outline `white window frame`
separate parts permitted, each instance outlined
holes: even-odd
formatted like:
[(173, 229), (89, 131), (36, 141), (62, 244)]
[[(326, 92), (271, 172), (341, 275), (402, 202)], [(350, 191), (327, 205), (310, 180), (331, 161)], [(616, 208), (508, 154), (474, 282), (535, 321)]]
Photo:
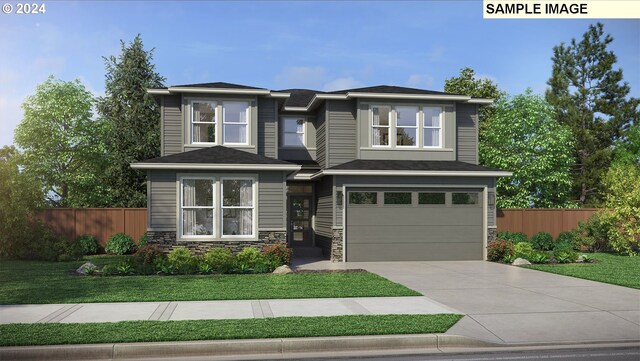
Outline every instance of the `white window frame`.
[[(280, 135), (281, 135), (280, 146), (282, 148), (292, 148), (297, 149), (306, 148), (307, 144), (306, 140), (307, 126), (307, 121), (306, 117), (300, 116), (302, 117), (289, 116), (281, 118), (282, 127)], [(296, 130), (296, 132), (286, 132), (284, 124), (288, 120), (303, 120), (303, 129), (302, 134)], [(301, 146), (297, 145), (288, 145), (284, 143), (284, 134), (301, 134), (302, 136), (303, 143)]]
[[(185, 175), (179, 177), (179, 204), (178, 211), (179, 215), (178, 219), (179, 223), (178, 227), (179, 233), (181, 239), (210, 239), (216, 237), (218, 230), (216, 219), (217, 219), (216, 215), (218, 192), (217, 193), (218, 187), (215, 176), (197, 175)], [(212, 223), (213, 235), (185, 235), (183, 227), (184, 227), (183, 212), (184, 209), (212, 209), (213, 212)], [(184, 206), (184, 180), (208, 180), (212, 181), (213, 190), (213, 194), (212, 206), (188, 206)]]
[[(428, 106), (423, 106), (421, 110), (422, 114), (423, 121), (422, 126), (422, 147), (428, 149), (440, 149), (444, 147), (443, 140), (443, 125), (444, 121), (443, 117), (444, 111), (444, 107), (437, 105), (430, 105)], [(425, 114), (424, 110), (429, 108), (436, 108), (440, 109), (439, 118), (439, 127), (427, 126), (425, 120)], [(424, 137), (424, 129), (439, 129), (439, 146), (426, 145), (425, 142), (426, 137)]]
[[(370, 117), (370, 128), (371, 146), (375, 148), (391, 148), (395, 141), (395, 135), (392, 128), (393, 121), (393, 107), (389, 105), (372, 104), (369, 111)], [(374, 125), (373, 110), (375, 108), (389, 108), (388, 121), (388, 126), (380, 125)], [(375, 140), (374, 131), (376, 129), (380, 129), (383, 128), (387, 128), (389, 137), (387, 145), (378, 145), (374, 144), (374, 138)]]
[[(394, 147), (399, 148), (419, 148), (420, 145), (419, 124), (421, 109), (419, 106), (411, 105), (397, 105), (393, 107), (393, 119), (394, 129), (393, 133), (394, 143)], [(397, 112), (396, 108), (415, 108), (416, 111), (415, 116), (415, 121), (414, 126), (399, 126), (397, 122), (398, 121)], [(398, 128), (410, 128), (415, 129), (416, 134), (415, 139), (415, 145), (397, 145), (397, 138)]]
[[(226, 145), (249, 145), (251, 140), (250, 139), (251, 133), (250, 129), (251, 117), (251, 105), (249, 101), (243, 100), (226, 100), (221, 102), (222, 104), (222, 140), (221, 144)], [(225, 103), (243, 103), (247, 105), (246, 110), (246, 114), (245, 123), (226, 122), (226, 108)], [(240, 125), (244, 124), (246, 131), (245, 137), (246, 141), (243, 143), (226, 142), (226, 124), (231, 125)]]
[[(218, 108), (219, 102), (215, 100), (208, 100), (194, 99), (189, 101), (190, 113), (190, 144), (201, 144), (214, 145), (218, 144), (219, 133), (217, 130), (217, 126), (219, 115)], [(212, 105), (214, 110), (214, 122), (203, 122), (195, 120), (194, 107), (194, 103), (208, 103)], [(214, 129), (214, 142), (206, 142), (194, 141), (194, 124), (208, 124), (213, 125)]]
[[(222, 226), (219, 231), (219, 235), (221, 239), (255, 238), (257, 232), (256, 203), (257, 199), (256, 190), (256, 186), (257, 182), (255, 177), (239, 176), (221, 176), (219, 179), (220, 196), (219, 207), (220, 205), (219, 219)], [(223, 186), (224, 180), (250, 180), (252, 185), (252, 207), (242, 206), (224, 206), (223, 196), (224, 192)], [(224, 209), (252, 209), (252, 235), (224, 235), (223, 225), (224, 219)]]

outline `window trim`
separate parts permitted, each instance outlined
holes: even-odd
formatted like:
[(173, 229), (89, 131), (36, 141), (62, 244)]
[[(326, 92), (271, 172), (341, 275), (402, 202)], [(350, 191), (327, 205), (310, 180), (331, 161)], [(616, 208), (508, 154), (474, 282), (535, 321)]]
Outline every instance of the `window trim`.
[[(218, 106), (221, 105), (219, 101), (212, 99), (190, 99), (189, 102), (190, 132), (189, 136), (190, 144), (199, 145), (218, 145), (218, 133), (217, 129), (219, 114)], [(214, 122), (207, 122), (195, 121), (194, 112), (194, 103), (205, 103), (214, 104)], [(214, 142), (198, 142), (194, 141), (194, 132), (193, 128), (194, 124), (212, 124), (214, 128)]]
[[(257, 219), (256, 214), (257, 202), (256, 187), (258, 178), (250, 176), (242, 176), (226, 175), (219, 177), (220, 196), (219, 207), (220, 211), (219, 216), (220, 223), (222, 226), (219, 231), (219, 238), (222, 239), (255, 238), (257, 234)], [(223, 201), (223, 184), (224, 180), (250, 180), (252, 185), (252, 207), (240, 206), (224, 206)], [(248, 235), (224, 235), (223, 225), (224, 219), (224, 209), (250, 209), (252, 210), (252, 234)]]
[[(179, 192), (178, 215), (178, 235), (179, 239), (184, 239), (188, 240), (195, 239), (206, 239), (215, 238), (218, 232), (216, 219), (216, 215), (218, 192), (216, 176), (210, 175), (181, 175), (179, 178), (179, 187), (178, 185)], [(184, 202), (184, 180), (199, 180), (211, 180), (213, 188), (213, 202), (211, 207), (199, 206), (187, 206), (187, 209), (213, 209), (213, 214), (212, 225), (213, 231), (213, 235), (184, 235), (184, 222), (183, 218)]]
[[(438, 105), (426, 105), (421, 107), (421, 111), (423, 119), (422, 126), (422, 134), (423, 132), (422, 141), (422, 147), (426, 149), (442, 149), (444, 146), (443, 141), (444, 125), (443, 127), (444, 121), (444, 116), (443, 118), (444, 110), (444, 106)], [(439, 127), (426, 126), (424, 120), (424, 108), (440, 108), (439, 119)], [(426, 146), (425, 141), (426, 137), (424, 137), (424, 131), (427, 129), (439, 129), (439, 146)]]
[[(289, 116), (284, 116), (280, 117), (281, 128), (280, 133), (280, 142), (279, 147), (285, 149), (303, 149), (307, 148), (307, 124), (308, 122), (306, 116), (296, 116), (293, 115)], [(294, 132), (296, 133), (290, 132), (286, 132), (285, 129), (284, 122), (287, 120), (303, 120), (303, 129), (302, 133)], [(302, 138), (303, 144), (301, 145), (288, 145), (284, 144), (285, 134), (302, 134)]]
[[(221, 123), (222, 127), (222, 140), (221, 144), (224, 145), (238, 146), (243, 145), (250, 145), (250, 140), (251, 134), (250, 127), (251, 113), (250, 115), (251, 107), (251, 102), (247, 100), (221, 100), (222, 112), (222, 119)], [(225, 103), (244, 103), (247, 105), (246, 110), (245, 123), (240, 123), (226, 122), (226, 110)], [(226, 142), (226, 124), (233, 125), (245, 125), (245, 136), (246, 142), (242, 143), (230, 142)]]
[[(393, 118), (392, 114), (393, 112), (393, 108), (391, 105), (375, 104), (371, 104), (369, 107), (370, 122), (369, 120), (370, 130), (371, 148), (391, 148), (395, 141), (395, 136), (392, 131), (392, 126)], [(388, 126), (380, 125), (373, 125), (373, 108), (381, 108), (383, 107), (389, 108), (388, 119)], [(374, 145), (374, 129), (378, 129), (380, 128), (384, 128), (388, 129), (388, 137), (389, 137), (387, 145)]]
[[(420, 144), (421, 138), (419, 130), (420, 126), (420, 119), (422, 111), (420, 106), (406, 104), (392, 106), (393, 111), (393, 119), (395, 131), (394, 132), (394, 148), (420, 148)], [(398, 126), (397, 107), (416, 108), (415, 119), (415, 126)], [(397, 138), (398, 128), (408, 128), (415, 129), (416, 134), (415, 139), (415, 145), (397, 145)]]

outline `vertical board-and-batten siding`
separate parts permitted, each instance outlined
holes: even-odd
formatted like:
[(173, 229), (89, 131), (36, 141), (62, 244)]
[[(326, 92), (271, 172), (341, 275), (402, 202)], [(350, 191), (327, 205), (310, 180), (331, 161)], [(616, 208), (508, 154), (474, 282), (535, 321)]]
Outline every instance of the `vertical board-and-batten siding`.
[(264, 98), (260, 97), (258, 101), (258, 154), (272, 158), (276, 158), (277, 144), (277, 136), (276, 99)]
[(323, 104), (318, 111), (316, 121), (316, 160), (322, 169), (326, 168), (326, 106), (327, 105)]
[(176, 230), (176, 213), (177, 201), (176, 178), (176, 172), (168, 170), (153, 170), (149, 172), (150, 191), (151, 192), (148, 204), (149, 210), (149, 223), (148, 227), (151, 229), (166, 230)]
[(180, 95), (165, 95), (162, 100), (162, 127), (163, 131), (162, 138), (162, 144), (161, 155), (164, 156), (183, 152), (182, 133), (182, 122), (181, 99)]
[(458, 103), (456, 111), (457, 119), (457, 160), (475, 164), (479, 164), (478, 155), (478, 123), (477, 106), (474, 104), (470, 104)]
[(258, 217), (259, 221), (258, 225), (259, 229), (286, 229), (284, 215), (286, 214), (285, 207), (285, 203), (283, 200), (283, 196), (286, 184), (286, 175), (282, 172), (265, 172), (259, 174), (258, 205)]
[(328, 128), (325, 133), (328, 162), (327, 167), (331, 167), (357, 159), (357, 137), (356, 104), (355, 100), (347, 101), (333, 101), (327, 101), (327, 124)]

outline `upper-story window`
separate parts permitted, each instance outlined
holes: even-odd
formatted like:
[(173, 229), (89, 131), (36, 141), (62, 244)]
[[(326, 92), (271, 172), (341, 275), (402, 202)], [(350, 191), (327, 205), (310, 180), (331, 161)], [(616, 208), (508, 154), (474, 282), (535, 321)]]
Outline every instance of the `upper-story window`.
[(395, 108), (396, 118), (396, 146), (411, 146), (413, 147), (417, 145), (417, 134), (419, 119), (419, 111), (418, 107), (412, 106), (398, 106)]
[(217, 102), (213, 101), (193, 101), (191, 104), (192, 114), (191, 112), (192, 134), (192, 143), (216, 143), (216, 122), (217, 118), (216, 116)]
[(432, 147), (437, 148), (442, 147), (442, 107), (423, 107), (424, 123), (423, 127), (424, 133), (423, 139), (424, 147)]
[(391, 108), (387, 106), (372, 106), (372, 146), (389, 146), (390, 125), (390, 118)]
[(249, 128), (248, 125), (248, 112), (249, 106), (248, 102), (226, 101), (222, 103), (223, 107), (223, 122), (224, 144), (248, 144), (249, 133), (248, 135)]
[(281, 124), (282, 133), (281, 131), (281, 146), (286, 147), (305, 147), (305, 119), (300, 117), (287, 117), (282, 119)]

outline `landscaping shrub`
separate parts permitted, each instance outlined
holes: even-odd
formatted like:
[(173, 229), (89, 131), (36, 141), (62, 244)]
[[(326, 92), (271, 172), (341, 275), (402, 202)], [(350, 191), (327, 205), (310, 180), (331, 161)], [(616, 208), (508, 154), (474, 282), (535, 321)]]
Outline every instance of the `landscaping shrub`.
[(84, 255), (93, 255), (98, 253), (100, 249), (100, 245), (98, 241), (95, 236), (89, 235), (83, 235), (76, 238), (76, 241), (81, 249)]
[(136, 249), (133, 239), (129, 236), (123, 233), (119, 233), (110, 237), (105, 247), (105, 252), (112, 254), (121, 255), (134, 253)]
[(57, 261), (64, 262), (72, 261), (81, 259), (84, 255), (84, 251), (80, 244), (74, 240), (71, 240), (65, 237), (61, 237), (53, 244), (54, 251), (57, 255)]
[(543, 232), (538, 232), (531, 238), (531, 242), (534, 248), (538, 250), (548, 251), (553, 249), (553, 237), (549, 233)]
[(137, 245), (137, 247), (138, 249), (144, 246), (148, 245), (148, 237), (146, 231), (139, 239)]
[(229, 273), (234, 267), (234, 257), (229, 249), (225, 248), (213, 248), (206, 253), (203, 258), (203, 262), (211, 267), (212, 272), (225, 273)]
[(249, 272), (254, 269), (257, 261), (261, 255), (259, 250), (255, 248), (251, 247), (246, 247), (239, 252), (236, 256), (236, 266), (239, 273), (245, 273)]
[(634, 256), (640, 251), (640, 181), (640, 164), (619, 164), (611, 167), (604, 178), (603, 183), (606, 189), (606, 200), (605, 204), (607, 209), (599, 211), (610, 225), (607, 234), (610, 247), (618, 253)]
[(554, 243), (568, 243), (572, 245), (575, 250), (581, 250), (583, 247), (580, 233), (576, 230), (569, 230), (571, 231), (566, 231), (559, 234)]
[(502, 239), (507, 241), (511, 241), (514, 245), (523, 242), (527, 242), (529, 241), (527, 235), (521, 232), (516, 232), (502, 231), (497, 234), (497, 239)]
[(253, 268), (253, 273), (269, 273), (274, 271), (279, 266), (283, 265), (279, 260), (273, 257), (262, 255), (257, 259), (255, 264)]
[(292, 249), (287, 247), (287, 245), (283, 242), (279, 242), (268, 246), (263, 249), (262, 254), (268, 259), (274, 260), (277, 264), (276, 268), (282, 265), (288, 264), (290, 263), (293, 251)]
[(527, 260), (531, 261), (530, 262), (538, 264), (547, 263), (549, 259), (548, 255), (544, 252), (535, 250), (531, 253), (531, 258)]
[(555, 260), (559, 263), (568, 263), (576, 261), (578, 256), (573, 248), (572, 244), (567, 242), (555, 244), (553, 251), (553, 256)]
[(165, 257), (163, 253), (154, 246), (150, 245), (142, 245), (133, 255), (133, 259), (137, 269), (140, 273), (145, 274), (150, 274), (155, 272), (157, 260), (160, 258)]
[(193, 273), (197, 270), (197, 259), (189, 249), (185, 247), (176, 247), (167, 255), (167, 261), (172, 273), (174, 272), (182, 274), (186, 274)]
[(109, 276), (118, 274), (118, 267), (114, 264), (105, 264), (100, 271), (101, 274), (105, 276)]
[(519, 243), (514, 245), (514, 250), (515, 256), (519, 258), (523, 258), (528, 260), (531, 261), (531, 257), (534, 252), (532, 244), (528, 242), (521, 242)]
[(587, 221), (579, 222), (578, 232), (581, 237), (581, 246), (587, 250), (591, 249), (595, 251), (605, 251), (610, 249), (609, 244), (609, 237), (608, 233), (613, 224), (612, 220), (606, 216), (604, 212), (595, 212)]
[(498, 239), (493, 241), (489, 242), (487, 249), (487, 256), (488, 260), (496, 262), (503, 261), (508, 261), (510, 257), (513, 257), (514, 253), (513, 244), (509, 241)]

